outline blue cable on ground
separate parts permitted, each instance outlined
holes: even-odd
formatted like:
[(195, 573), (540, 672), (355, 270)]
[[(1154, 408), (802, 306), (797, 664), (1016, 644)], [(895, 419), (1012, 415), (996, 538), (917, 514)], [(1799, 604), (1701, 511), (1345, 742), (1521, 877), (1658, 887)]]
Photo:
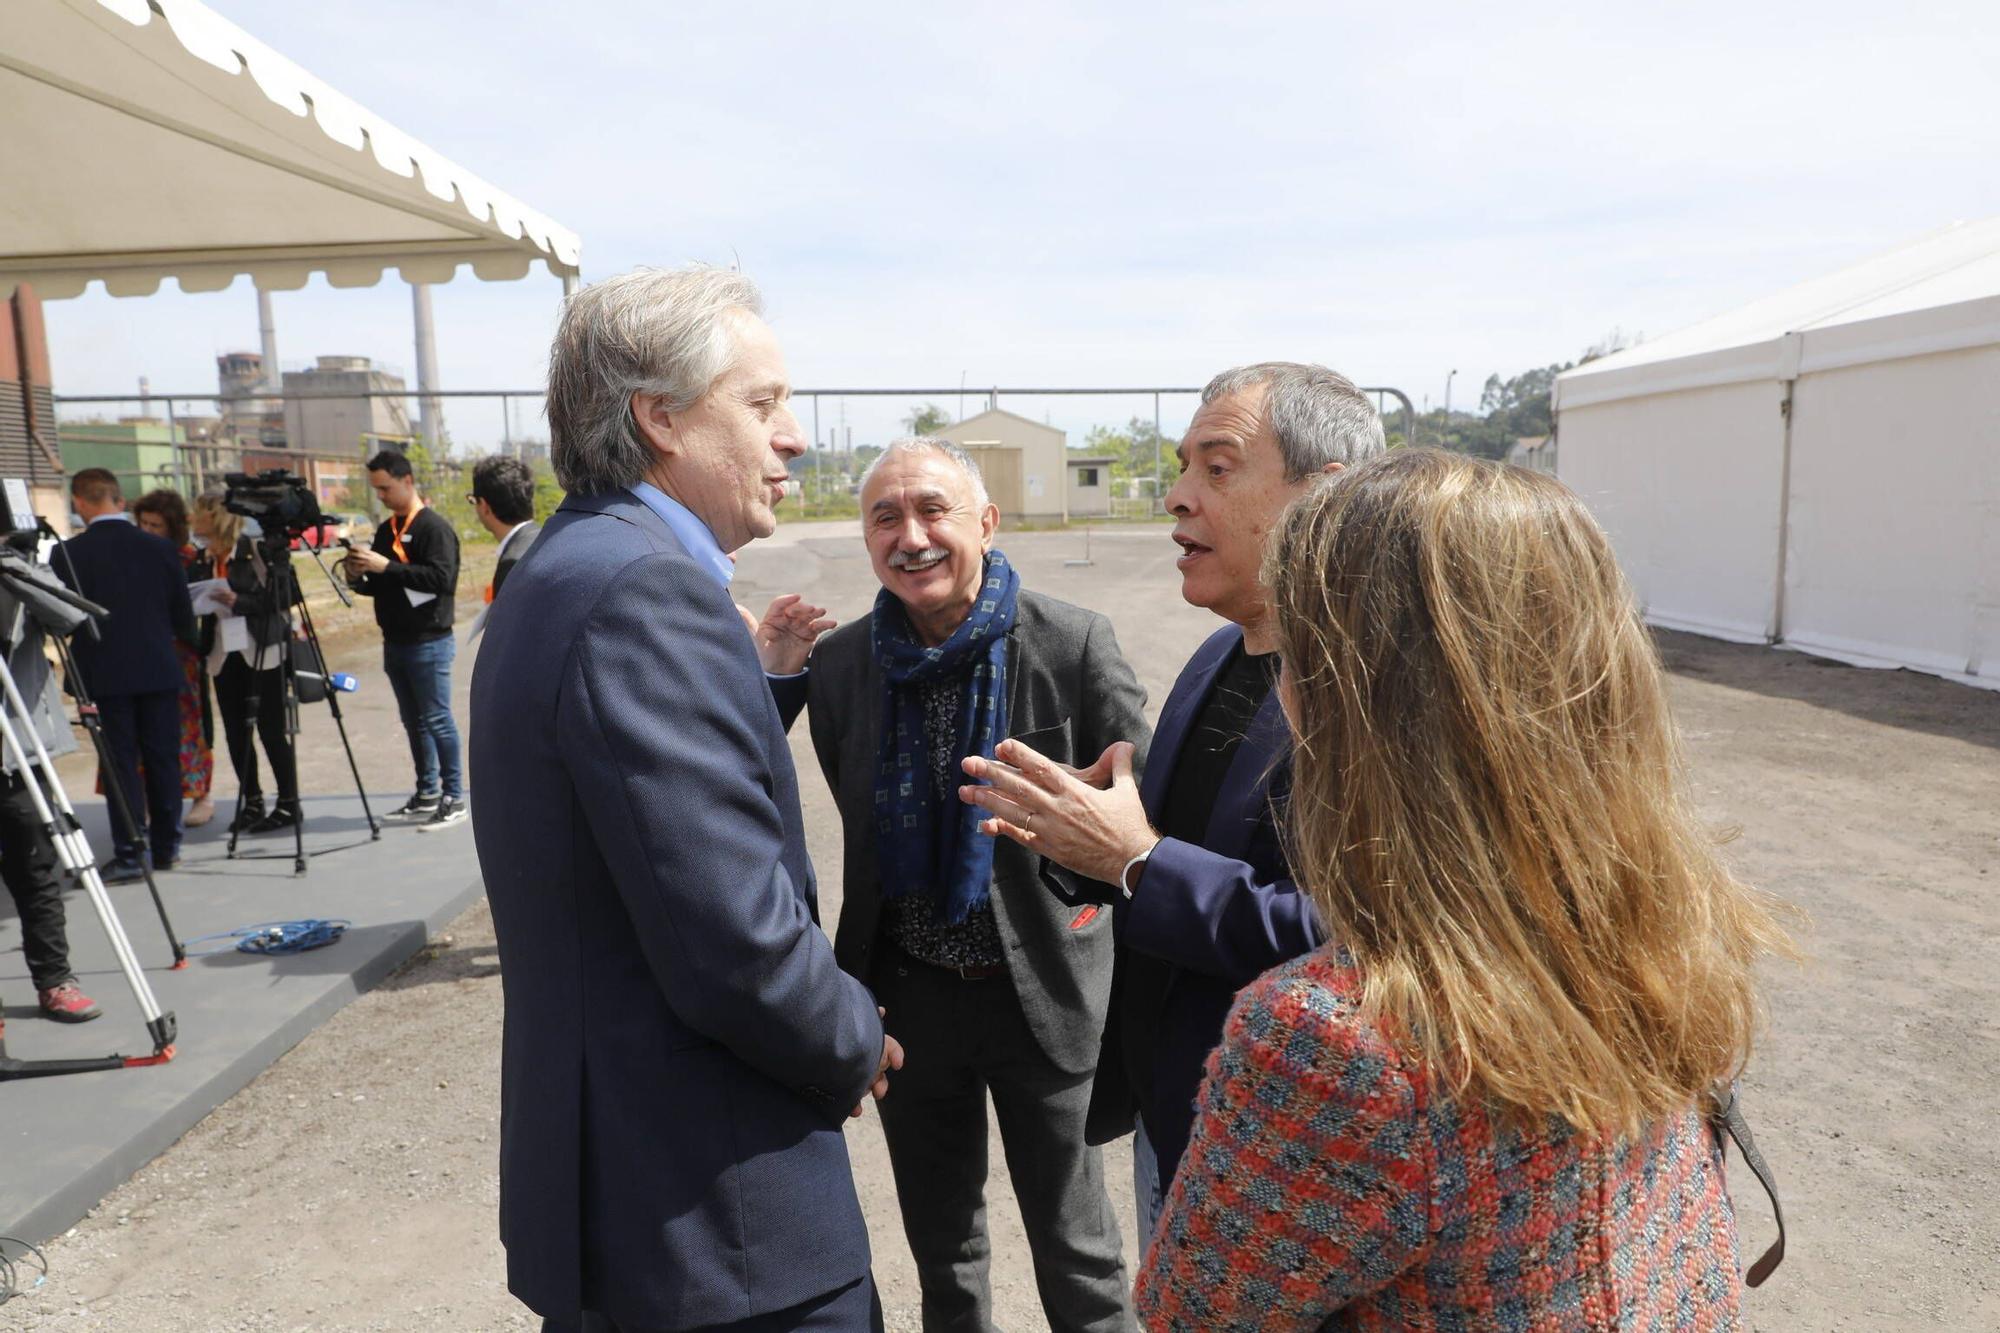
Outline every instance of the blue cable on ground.
[[(195, 938), (183, 943), (188, 956), (203, 956), (233, 950), (251, 954), (278, 955), (297, 953), (329, 945), (340, 939), (352, 923), (347, 920), (304, 919), (259, 924)], [(192, 946), (213, 941), (230, 941), (208, 949), (197, 949)]]

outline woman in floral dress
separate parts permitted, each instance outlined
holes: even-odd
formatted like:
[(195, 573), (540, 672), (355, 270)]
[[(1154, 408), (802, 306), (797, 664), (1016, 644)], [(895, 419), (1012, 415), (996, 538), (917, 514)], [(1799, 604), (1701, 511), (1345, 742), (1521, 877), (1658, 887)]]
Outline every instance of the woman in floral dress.
[[(213, 818), (213, 717), (209, 680), (199, 653), (192, 644), (176, 643), (185, 676), (180, 696), (180, 764), (184, 796), (193, 802), (184, 822), (189, 827), (203, 826)], [(213, 577), (211, 559), (204, 546), (190, 543), (190, 517), (183, 498), (174, 491), (160, 488), (132, 502), (131, 511), (140, 528), (171, 541), (181, 551), (190, 582)]]

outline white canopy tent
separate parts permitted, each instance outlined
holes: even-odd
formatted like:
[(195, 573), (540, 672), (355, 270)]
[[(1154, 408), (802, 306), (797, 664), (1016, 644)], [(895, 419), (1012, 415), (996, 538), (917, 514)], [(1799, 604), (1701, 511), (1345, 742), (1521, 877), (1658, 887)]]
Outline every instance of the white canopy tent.
[(464, 261), (483, 279), (518, 279), (537, 257), (566, 282), (578, 272), (579, 238), (362, 108), (194, 0), (8, 0), (0, 34), (0, 180), (0, 297), (26, 281), (45, 299), (75, 296), (96, 278), (114, 295), (148, 295), (170, 276), (186, 291), (216, 291), (246, 273), (264, 290), (296, 290), (318, 271), (337, 287), (374, 285), (391, 265), (413, 284), (447, 282)]
[(1714, 319), (1568, 371), (1556, 383), (1557, 474), (1584, 497), (1607, 528), (1652, 623), (1725, 638), (1778, 644), (1863, 665), (1908, 667), (2000, 690), (2000, 218), (1951, 228)]

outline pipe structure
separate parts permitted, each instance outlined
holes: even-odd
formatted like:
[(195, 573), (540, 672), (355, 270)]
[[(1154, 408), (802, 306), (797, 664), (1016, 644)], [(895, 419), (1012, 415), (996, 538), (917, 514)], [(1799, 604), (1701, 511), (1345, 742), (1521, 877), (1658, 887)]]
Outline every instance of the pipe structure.
[(257, 290), (260, 338), (264, 387), (272, 393), (282, 393), (282, 377), (279, 367), (274, 315), (270, 291), (260, 286)]
[(422, 438), (433, 462), (440, 461), (443, 432), (442, 405), (434, 391), (438, 386), (436, 363), (436, 344), (430, 284), (412, 283), (413, 308), (419, 415), (417, 434)]

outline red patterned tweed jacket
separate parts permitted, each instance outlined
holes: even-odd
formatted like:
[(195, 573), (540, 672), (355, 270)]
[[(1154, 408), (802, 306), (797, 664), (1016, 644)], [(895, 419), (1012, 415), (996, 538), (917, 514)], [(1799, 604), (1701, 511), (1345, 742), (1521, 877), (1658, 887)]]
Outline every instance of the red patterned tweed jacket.
[(1239, 995), (1202, 1087), (1195, 1134), (1180, 1166), (1136, 1288), (1137, 1313), (1146, 1328), (1196, 1331), (1312, 1329), (1519, 1331), (1698, 1331), (1738, 1329), (1741, 1286), (1734, 1219), (1724, 1185), (1721, 1149), (1703, 1117), (1692, 1109), (1631, 1140), (1584, 1137), (1555, 1122), (1528, 1134), (1507, 1130), (1477, 1107), (1456, 1104), (1356, 1015), (1360, 981), (1343, 954), (1322, 950), (1268, 972)]

